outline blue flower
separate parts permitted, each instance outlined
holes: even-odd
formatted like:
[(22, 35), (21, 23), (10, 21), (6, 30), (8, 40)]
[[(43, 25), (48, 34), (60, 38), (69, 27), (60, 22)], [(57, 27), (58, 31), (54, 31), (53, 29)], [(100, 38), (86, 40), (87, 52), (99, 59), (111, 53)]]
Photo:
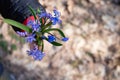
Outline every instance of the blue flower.
[(54, 16), (50, 17), (50, 19), (53, 25), (56, 25), (58, 23), (59, 25), (62, 21), (58, 18), (60, 17), (60, 12), (59, 12), (55, 9), (52, 11), (54, 12)]
[(50, 19), (52, 16), (50, 13), (47, 13), (46, 18)]
[(43, 12), (39, 14), (40, 19), (41, 18), (45, 18), (47, 15), (47, 13), (45, 12)]
[(40, 29), (40, 25), (41, 25), (38, 20), (34, 21), (30, 21), (32, 20), (28, 21), (27, 26), (30, 26), (32, 29), (34, 33), (34, 31), (38, 32)]
[(36, 60), (42, 60), (45, 55), (45, 53), (39, 50), (37, 50), (34, 54), (33, 58)]
[(40, 19), (41, 18), (46, 18), (48, 19), (53, 16), (49, 13), (43, 12), (39, 14)]
[(17, 34), (21, 36), (22, 37), (24, 37), (29, 34), (27, 32), (23, 32), (17, 31)]
[(49, 35), (48, 37), (48, 41), (51, 42), (52, 42), (56, 41), (56, 37), (53, 35)]
[(34, 41), (36, 41), (35, 36), (35, 34), (31, 34), (33, 35), (28, 35), (30, 36), (26, 37), (26, 41), (32, 43)]
[(60, 12), (55, 9), (53, 10), (54, 14), (55, 17), (60, 17)]
[(59, 25), (62, 21), (57, 17), (52, 17), (50, 18), (53, 25), (56, 25), (58, 23)]
[(68, 42), (69, 38), (65, 37), (61, 39), (63, 40), (62, 41), (66, 42), (67, 40)]
[(35, 31), (37, 31), (37, 33), (40, 29), (40, 23), (36, 22), (32, 24), (33, 33)]
[(27, 22), (27, 26), (31, 26), (32, 25), (34, 21), (30, 20)]
[(27, 51), (28, 55), (32, 56), (35, 60), (42, 60), (45, 55), (45, 53), (39, 50), (38, 49), (36, 46), (35, 48), (29, 51)]
[(53, 10), (54, 14), (53, 16), (49, 13), (43, 12), (39, 14), (40, 19), (41, 18), (45, 18), (50, 19), (50, 20), (54, 26), (55, 25), (58, 23), (59, 25), (62, 21), (58, 18), (60, 17), (60, 12), (59, 12), (55, 9)]

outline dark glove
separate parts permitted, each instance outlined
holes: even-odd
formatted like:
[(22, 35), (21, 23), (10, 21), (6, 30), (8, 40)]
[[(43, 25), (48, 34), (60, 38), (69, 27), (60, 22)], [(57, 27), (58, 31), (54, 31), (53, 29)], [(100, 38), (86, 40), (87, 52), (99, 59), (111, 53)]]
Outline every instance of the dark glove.
[(112, 2), (118, 5), (120, 5), (120, 0), (112, 0)]
[[(0, 12), (4, 18), (12, 19), (19, 22), (23, 23), (24, 20), (28, 18), (28, 17), (32, 15), (32, 14), (29, 9), (28, 6), (29, 5), (30, 6), (35, 10), (39, 9), (38, 8), (43, 12), (45, 12), (45, 10), (42, 5), (37, 1), (39, 0), (0, 0)], [(20, 31), (20, 29), (15, 27), (13, 27), (15, 31)]]

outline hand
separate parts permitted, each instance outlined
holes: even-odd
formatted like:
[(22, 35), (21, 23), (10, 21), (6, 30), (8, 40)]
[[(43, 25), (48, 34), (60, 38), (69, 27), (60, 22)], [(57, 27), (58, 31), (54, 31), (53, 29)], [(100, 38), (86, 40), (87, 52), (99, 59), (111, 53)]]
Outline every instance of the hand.
[(112, 0), (112, 2), (118, 5), (120, 5), (120, 0)]
[[(19, 22), (23, 23), (24, 21), (25, 20), (32, 15), (32, 14), (29, 9), (28, 6), (28, 5), (32, 7), (33, 9), (37, 10), (38, 8), (43, 12), (45, 12), (45, 10), (41, 4), (36, 0), (0, 0), (0, 12), (4, 18), (12, 19)], [(16, 31), (20, 31), (20, 29), (13, 26), (13, 29)]]

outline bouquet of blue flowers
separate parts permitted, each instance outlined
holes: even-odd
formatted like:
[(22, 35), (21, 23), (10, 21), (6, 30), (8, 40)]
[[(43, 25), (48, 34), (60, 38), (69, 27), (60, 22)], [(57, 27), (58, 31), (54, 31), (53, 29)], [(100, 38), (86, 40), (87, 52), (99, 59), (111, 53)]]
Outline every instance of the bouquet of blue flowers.
[[(31, 49), (27, 51), (28, 55), (32, 56), (35, 60), (42, 60), (45, 55), (44, 50), (44, 40), (48, 41), (50, 43), (55, 46), (61, 46), (63, 45), (59, 42), (57, 41), (61, 41), (60, 40), (64, 42), (68, 41), (68, 38), (64, 35), (63, 31), (58, 28), (53, 28), (52, 26), (57, 24), (61, 24), (62, 21), (60, 19), (60, 13), (61, 12), (57, 11), (56, 7), (53, 11), (54, 15), (53, 15), (49, 13), (40, 11), (40, 10), (39, 8), (36, 12), (31, 6), (28, 6), (30, 10), (33, 15), (34, 19), (29, 20), (31, 19), (29, 19), (26, 24), (26, 25), (20, 23), (10, 19), (3, 19), (3, 21), (9, 24), (18, 28), (22, 29), (22, 31), (17, 31), (17, 34), (21, 36), (21, 37), (25, 37), (26, 42), (30, 43), (32, 46), (32, 48)], [(53, 34), (52, 31), (57, 31), (60, 35), (59, 37)]]

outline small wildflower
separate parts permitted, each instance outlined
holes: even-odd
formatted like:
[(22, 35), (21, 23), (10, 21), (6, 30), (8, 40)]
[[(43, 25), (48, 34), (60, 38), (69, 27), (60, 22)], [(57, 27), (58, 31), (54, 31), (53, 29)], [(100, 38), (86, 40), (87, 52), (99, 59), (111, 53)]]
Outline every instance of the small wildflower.
[(25, 37), (28, 33), (27, 32), (23, 32), (17, 31), (17, 34), (21, 36), (21, 37)]
[(54, 26), (55, 25), (58, 23), (59, 25), (62, 21), (58, 18), (60, 17), (60, 12), (59, 12), (55, 9), (53, 10), (54, 14), (53, 16), (49, 13), (43, 12), (39, 14), (40, 19), (41, 18), (45, 18), (50, 19), (50, 20)]
[(46, 12), (43, 12), (39, 14), (40, 19), (41, 18), (45, 18), (47, 14)]
[(46, 18), (48, 19), (53, 16), (49, 13), (43, 12), (40, 14), (39, 15), (40, 18)]
[(58, 23), (59, 25), (62, 21), (58, 18), (60, 17), (60, 12), (59, 12), (55, 9), (52, 11), (54, 12), (54, 16), (49, 19), (51, 20), (53, 25), (56, 25)]
[(52, 42), (56, 41), (56, 37), (53, 35), (49, 35), (48, 37), (48, 41), (51, 42)]
[(38, 23), (34, 23), (32, 26), (33, 31), (37, 31), (37, 33), (40, 29), (40, 24)]
[(27, 51), (28, 55), (32, 56), (35, 60), (42, 60), (45, 55), (45, 53), (39, 50), (38, 49), (36, 46), (35, 48), (29, 51)]
[(62, 41), (66, 42), (67, 40), (68, 42), (69, 38), (65, 37), (61, 39), (63, 40)]
[(57, 17), (53, 17), (49, 18), (51, 19), (53, 25), (56, 25), (58, 23), (59, 25), (62, 21)]
[(60, 12), (58, 12), (55, 8), (53, 11), (54, 13), (55, 18), (56, 17), (60, 17)]
[(32, 20), (28, 21), (27, 26), (30, 26), (32, 28), (33, 32), (36, 31), (38, 32), (40, 29), (40, 25), (41, 25), (37, 20), (35, 21), (30, 21)]
[(53, 16), (49, 13), (48, 12), (46, 17), (49, 19)]
[(29, 26), (31, 26), (33, 23), (33, 21), (31, 20), (29, 20), (26, 25)]
[[(55, 9), (53, 11), (53, 15), (44, 11), (44, 12), (39, 11), (35, 13), (37, 13), (37, 14), (33, 16), (31, 16), (27, 19), (24, 22), (25, 25), (30, 26), (26, 28), (25, 27), (20, 25), (20, 26), (23, 30), (24, 32), (21, 32), (17, 31), (17, 35), (18, 34), (23, 37), (25, 37), (26, 42), (29, 42), (30, 44), (30, 50), (27, 51), (27, 53), (28, 55), (33, 57), (35, 61), (36, 60), (42, 60), (45, 55), (44, 51), (43, 53), (44, 47), (44, 40), (46, 40), (52, 44), (52, 45), (57, 46), (61, 46), (62, 44), (55, 40), (60, 39), (59, 36), (57, 38), (53, 33), (52, 35), (51, 31), (55, 31), (59, 33), (61, 37), (64, 37), (60, 40), (65, 42), (69, 40), (69, 38), (65, 37), (64, 33), (60, 29), (51, 27), (53, 25), (59, 24), (63, 21), (60, 20), (60, 15), (61, 15), (59, 11)], [(33, 17), (35, 16), (38, 18)], [(28, 32), (25, 32), (26, 30)], [(33, 12), (32, 10), (31, 12)]]
[(33, 35), (28, 35), (30, 36), (26, 37), (26, 41), (32, 43), (34, 41), (36, 41), (35, 36), (35, 34), (31, 34)]
[(42, 60), (45, 55), (45, 53), (39, 50), (37, 50), (34, 54), (33, 58), (36, 60)]

